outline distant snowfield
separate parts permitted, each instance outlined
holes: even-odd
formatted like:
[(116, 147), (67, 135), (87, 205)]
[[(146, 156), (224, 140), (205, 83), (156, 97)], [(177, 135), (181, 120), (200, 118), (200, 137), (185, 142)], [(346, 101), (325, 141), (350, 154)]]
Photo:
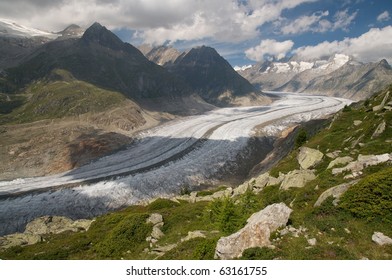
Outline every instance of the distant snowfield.
[[(248, 141), (253, 134), (256, 126), (269, 123), (262, 129), (266, 135), (274, 136), (292, 124), (324, 117), (339, 110), (351, 101), (338, 98), (297, 94), (277, 94), (281, 96), (280, 100), (268, 106), (226, 108), (212, 111), (200, 116), (194, 116), (173, 121), (140, 134), (134, 144), (127, 149), (106, 157), (70, 172), (43, 177), (19, 179), (7, 182), (0, 182), (0, 195), (4, 198), (0, 199), (0, 235), (22, 230), (27, 222), (37, 217), (45, 215), (60, 215), (75, 218), (85, 218), (95, 216), (122, 207), (160, 196), (169, 196), (177, 193), (185, 185), (191, 186), (216, 182), (216, 175), (220, 173), (227, 163), (234, 163), (237, 156), (247, 147)], [(77, 187), (69, 187), (70, 183)]]

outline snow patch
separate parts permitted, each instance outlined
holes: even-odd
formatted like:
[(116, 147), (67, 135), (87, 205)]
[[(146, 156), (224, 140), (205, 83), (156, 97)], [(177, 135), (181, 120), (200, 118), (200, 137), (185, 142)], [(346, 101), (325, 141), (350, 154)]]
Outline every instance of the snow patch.
[(0, 17), (0, 35), (14, 37), (46, 37), (52, 39), (56, 39), (60, 35), (49, 32), (48, 32), (33, 28), (24, 26), (7, 19), (1, 19)]
[(234, 70), (237, 71), (245, 71), (245, 70), (250, 68), (253, 66), (251, 65), (245, 65), (243, 66), (234, 66)]

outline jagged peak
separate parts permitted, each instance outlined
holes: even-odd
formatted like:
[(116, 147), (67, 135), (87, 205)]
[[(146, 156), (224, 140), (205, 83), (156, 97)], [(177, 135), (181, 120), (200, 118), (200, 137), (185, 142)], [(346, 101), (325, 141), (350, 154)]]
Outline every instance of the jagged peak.
[(82, 40), (86, 42), (92, 42), (97, 43), (103, 46), (118, 50), (123, 48), (124, 44), (119, 37), (118, 37), (104, 26), (97, 22), (96, 22), (88, 28), (84, 33), (82, 37)]
[(387, 68), (392, 69), (391, 65), (390, 65), (386, 59), (382, 59), (378, 64), (380, 66), (386, 67)]

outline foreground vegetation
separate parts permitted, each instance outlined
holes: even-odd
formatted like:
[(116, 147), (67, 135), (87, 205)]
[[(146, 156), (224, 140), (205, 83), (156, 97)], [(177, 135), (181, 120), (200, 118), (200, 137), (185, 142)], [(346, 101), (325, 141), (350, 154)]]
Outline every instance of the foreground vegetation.
[[(96, 218), (88, 232), (68, 233), (45, 236), (43, 241), (35, 245), (22, 247), (18, 246), (0, 252), (0, 258), (5, 259), (191, 259), (213, 259), (217, 240), (239, 230), (251, 214), (273, 203), (284, 202), (293, 209), (289, 222), (290, 228), (303, 229), (298, 235), (282, 234), (279, 230), (270, 237), (275, 248), (252, 248), (244, 251), (243, 259), (392, 259), (392, 245), (380, 246), (372, 242), (372, 233), (381, 232), (392, 237), (392, 168), (388, 163), (366, 167), (358, 178), (359, 182), (353, 186), (342, 196), (338, 205), (334, 206), (332, 197), (326, 200), (318, 207), (314, 207), (315, 202), (324, 191), (332, 187), (350, 181), (344, 173), (335, 175), (326, 167), (333, 160), (325, 155), (316, 168), (317, 178), (307, 183), (304, 188), (294, 188), (284, 191), (275, 185), (264, 187), (261, 192), (256, 194), (249, 190), (240, 196), (232, 197), (223, 197), (210, 202), (201, 202), (191, 203), (183, 200), (175, 201), (164, 199), (159, 199), (146, 206), (134, 206)], [(385, 95), (385, 91), (367, 101), (347, 107), (332, 120), (329, 126), (307, 141), (303, 134), (297, 143), (319, 150), (324, 153), (340, 150), (340, 156), (352, 156), (391, 153), (392, 130), (390, 126), (392, 122), (392, 112), (387, 110), (373, 112), (372, 107), (381, 103)], [(164, 224), (161, 230), (164, 234), (153, 248), (176, 244), (175, 248), (155, 254), (146, 238), (151, 234), (152, 226), (145, 221), (153, 212), (163, 215)], [(299, 150), (295, 149), (271, 170), (270, 174), (277, 177), (280, 172), (286, 173), (299, 167), (296, 158)], [(181, 241), (191, 231), (203, 231), (206, 236)], [(374, 138), (374, 131), (383, 120), (387, 125), (385, 131)], [(223, 189), (219, 186), (216, 190), (200, 192), (199, 196), (209, 195)], [(314, 246), (309, 246), (308, 241), (312, 237), (318, 241)]]

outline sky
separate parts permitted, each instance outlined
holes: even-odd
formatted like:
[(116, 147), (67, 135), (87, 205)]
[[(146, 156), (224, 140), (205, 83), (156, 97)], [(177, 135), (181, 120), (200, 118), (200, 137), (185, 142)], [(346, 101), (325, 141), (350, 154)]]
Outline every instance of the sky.
[(21, 24), (49, 31), (59, 31), (71, 24), (77, 24), (85, 28), (97, 21), (114, 32), (123, 40), (137, 46), (145, 43), (155, 45), (169, 45), (181, 50), (201, 45), (212, 46), (233, 65), (241, 66), (267, 60), (279, 60), (295, 55), (304, 60), (324, 58), (335, 53), (343, 53), (349, 55), (362, 62), (374, 62), (385, 58), (392, 64), (392, 0), (178, 0), (7, 0), (0, 0), (0, 18), (9, 19)]

